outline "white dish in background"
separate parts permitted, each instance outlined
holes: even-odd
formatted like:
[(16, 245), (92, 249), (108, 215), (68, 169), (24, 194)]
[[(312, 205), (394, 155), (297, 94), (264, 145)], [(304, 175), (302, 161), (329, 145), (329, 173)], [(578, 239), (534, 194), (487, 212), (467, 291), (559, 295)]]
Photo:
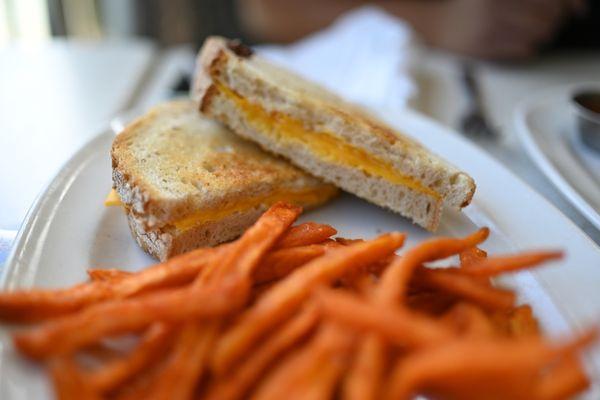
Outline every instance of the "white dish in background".
[[(432, 150), (471, 174), (476, 180), (478, 187), (473, 203), (461, 213), (447, 213), (442, 220), (438, 234), (455, 236), (470, 233), (480, 226), (491, 227), (491, 236), (483, 248), (494, 254), (512, 252), (522, 249), (558, 248), (566, 250), (567, 258), (539, 270), (517, 274), (506, 280), (506, 284), (516, 287), (522, 300), (531, 304), (543, 326), (552, 337), (587, 326), (600, 314), (599, 267), (600, 249), (569, 220), (550, 204), (494, 160), (453, 132), (413, 112), (405, 111), (400, 114), (388, 112), (382, 116), (401, 131), (410, 133)], [(32, 208), (17, 238), (2, 275), (1, 286), (3, 290), (29, 286), (60, 287), (85, 281), (87, 267), (138, 269), (153, 263), (152, 259), (141, 251), (130, 236), (124, 216), (120, 209), (103, 207), (103, 200), (111, 186), (109, 150), (114, 134), (107, 130), (81, 149), (65, 166)], [(408, 232), (410, 245), (431, 235), (401, 217), (376, 207), (349, 195), (344, 195), (328, 205), (306, 214), (302, 219), (330, 223), (338, 229), (340, 235), (348, 237), (371, 237), (384, 231), (397, 230)], [(8, 329), (1, 327), (0, 332), (0, 398), (8, 400), (51, 398), (51, 390), (41, 369), (18, 356), (12, 345)], [(599, 379), (600, 353), (589, 357), (589, 369), (596, 383)], [(600, 398), (600, 392), (595, 385), (584, 398)]]
[(538, 94), (526, 100), (518, 106), (515, 115), (516, 129), (528, 153), (540, 169), (575, 207), (591, 222), (600, 230), (600, 154), (586, 147), (580, 140), (575, 123), (575, 116), (569, 96), (576, 90), (585, 85), (569, 85), (548, 90)]

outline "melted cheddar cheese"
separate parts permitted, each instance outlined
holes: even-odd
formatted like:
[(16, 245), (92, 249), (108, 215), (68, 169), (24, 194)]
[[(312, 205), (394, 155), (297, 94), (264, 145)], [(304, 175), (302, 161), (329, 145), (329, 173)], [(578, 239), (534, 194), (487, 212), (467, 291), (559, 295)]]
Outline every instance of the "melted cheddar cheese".
[(316, 190), (288, 191), (281, 190), (269, 193), (262, 196), (251, 197), (234, 203), (210, 210), (205, 210), (199, 211), (173, 223), (176, 228), (180, 230), (185, 230), (197, 225), (207, 222), (221, 219), (238, 212), (243, 212), (262, 205), (267, 207), (279, 201), (283, 201), (297, 205), (316, 205), (324, 202), (335, 195), (338, 191), (334, 187), (328, 186), (324, 186)]
[(437, 199), (441, 199), (441, 195), (432, 189), (426, 186), (416, 179), (405, 175), (397, 171), (391, 163), (373, 156), (363, 149), (352, 146), (345, 141), (329, 133), (307, 130), (301, 121), (283, 113), (274, 111), (269, 112), (259, 105), (254, 104), (217, 81), (216, 87), (222, 94), (234, 102), (243, 113), (247, 121), (260, 132), (275, 139), (294, 143), (306, 147), (316, 156), (329, 162), (361, 170), (366, 174), (384, 179), (391, 183), (405, 186), (422, 193), (430, 195)]
[(123, 205), (117, 193), (114, 189), (112, 189), (107, 196), (104, 201), (104, 205), (107, 206), (121, 206)]
[[(311, 189), (290, 191), (280, 190), (260, 196), (252, 197), (213, 209), (205, 209), (189, 215), (181, 219), (170, 223), (177, 229), (183, 231), (188, 230), (198, 225), (211, 221), (215, 221), (221, 219), (238, 212), (243, 212), (262, 205), (268, 207), (279, 201), (283, 201), (302, 206), (309, 205), (313, 206), (323, 203), (332, 197), (337, 194), (337, 188), (330, 186), (323, 186), (316, 189)], [(123, 206), (117, 194), (113, 189), (106, 198), (104, 204), (107, 206)]]

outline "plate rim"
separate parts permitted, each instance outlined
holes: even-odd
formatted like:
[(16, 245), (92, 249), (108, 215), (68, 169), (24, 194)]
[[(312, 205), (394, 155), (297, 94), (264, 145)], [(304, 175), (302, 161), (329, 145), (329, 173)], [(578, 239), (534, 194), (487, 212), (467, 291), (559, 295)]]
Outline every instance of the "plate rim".
[(591, 205), (565, 177), (546, 154), (542, 150), (537, 144), (528, 126), (527, 117), (542, 103), (548, 103), (549, 93), (564, 93), (585, 85), (580, 83), (553, 87), (532, 95), (520, 101), (514, 111), (514, 123), (518, 137), (525, 148), (529, 156), (534, 162), (538, 168), (553, 184), (564, 197), (593, 225), (600, 230), (600, 212), (596, 211)]
[(50, 193), (56, 190), (60, 190), (64, 191), (68, 190), (69, 185), (60, 185), (80, 163), (79, 159), (84, 158), (87, 153), (93, 151), (94, 143), (106, 140), (115, 135), (111, 129), (109, 124), (105, 124), (105, 128), (100, 130), (77, 149), (59, 168), (54, 176), (44, 185), (29, 208), (23, 221), (15, 237), (10, 251), (1, 269), (0, 278), (0, 289), (6, 290), (10, 287), (13, 277), (19, 274), (18, 261), (23, 253), (24, 247), (27, 242), (26, 237), (30, 236), (36, 228), (42, 228), (43, 224), (39, 225), (38, 219), (40, 210), (48, 199)]

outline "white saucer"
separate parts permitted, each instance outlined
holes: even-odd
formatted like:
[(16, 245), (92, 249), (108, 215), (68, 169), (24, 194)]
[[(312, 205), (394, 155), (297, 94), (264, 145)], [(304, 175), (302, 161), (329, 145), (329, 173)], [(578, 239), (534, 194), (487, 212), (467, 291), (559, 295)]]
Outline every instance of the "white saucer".
[(542, 92), (526, 100), (518, 106), (515, 115), (516, 130), (528, 153), (540, 169), (554, 184), (569, 201), (593, 224), (600, 230), (600, 154), (588, 148), (580, 141), (577, 131), (574, 111), (570, 101), (570, 94), (583, 84), (558, 87)]

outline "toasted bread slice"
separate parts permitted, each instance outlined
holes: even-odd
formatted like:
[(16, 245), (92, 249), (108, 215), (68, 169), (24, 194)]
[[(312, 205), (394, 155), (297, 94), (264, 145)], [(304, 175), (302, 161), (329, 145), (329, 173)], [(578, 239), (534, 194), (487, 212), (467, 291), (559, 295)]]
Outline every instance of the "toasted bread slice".
[(201, 112), (222, 122), (239, 135), (252, 140), (273, 153), (283, 156), (299, 167), (343, 189), (378, 205), (395, 211), (429, 230), (435, 230), (438, 226), (443, 206), (458, 208), (468, 205), (475, 191), (475, 184), (471, 177), (430, 152), (413, 140), (395, 131), (360, 108), (344, 101), (321, 87), (266, 61), (238, 42), (212, 36), (205, 43), (199, 54), (193, 92), (193, 97), (199, 102)]
[(238, 137), (219, 124), (201, 116), (196, 103), (187, 100), (166, 103), (155, 108), (128, 126), (115, 140), (112, 147), (113, 184), (127, 212), (130, 228), (137, 242), (148, 252), (160, 260), (199, 247), (213, 245), (234, 239), (253, 223), (268, 206), (281, 199), (306, 207), (318, 206), (336, 194), (335, 188), (305, 173), (283, 160), (264, 152), (257, 146)]

